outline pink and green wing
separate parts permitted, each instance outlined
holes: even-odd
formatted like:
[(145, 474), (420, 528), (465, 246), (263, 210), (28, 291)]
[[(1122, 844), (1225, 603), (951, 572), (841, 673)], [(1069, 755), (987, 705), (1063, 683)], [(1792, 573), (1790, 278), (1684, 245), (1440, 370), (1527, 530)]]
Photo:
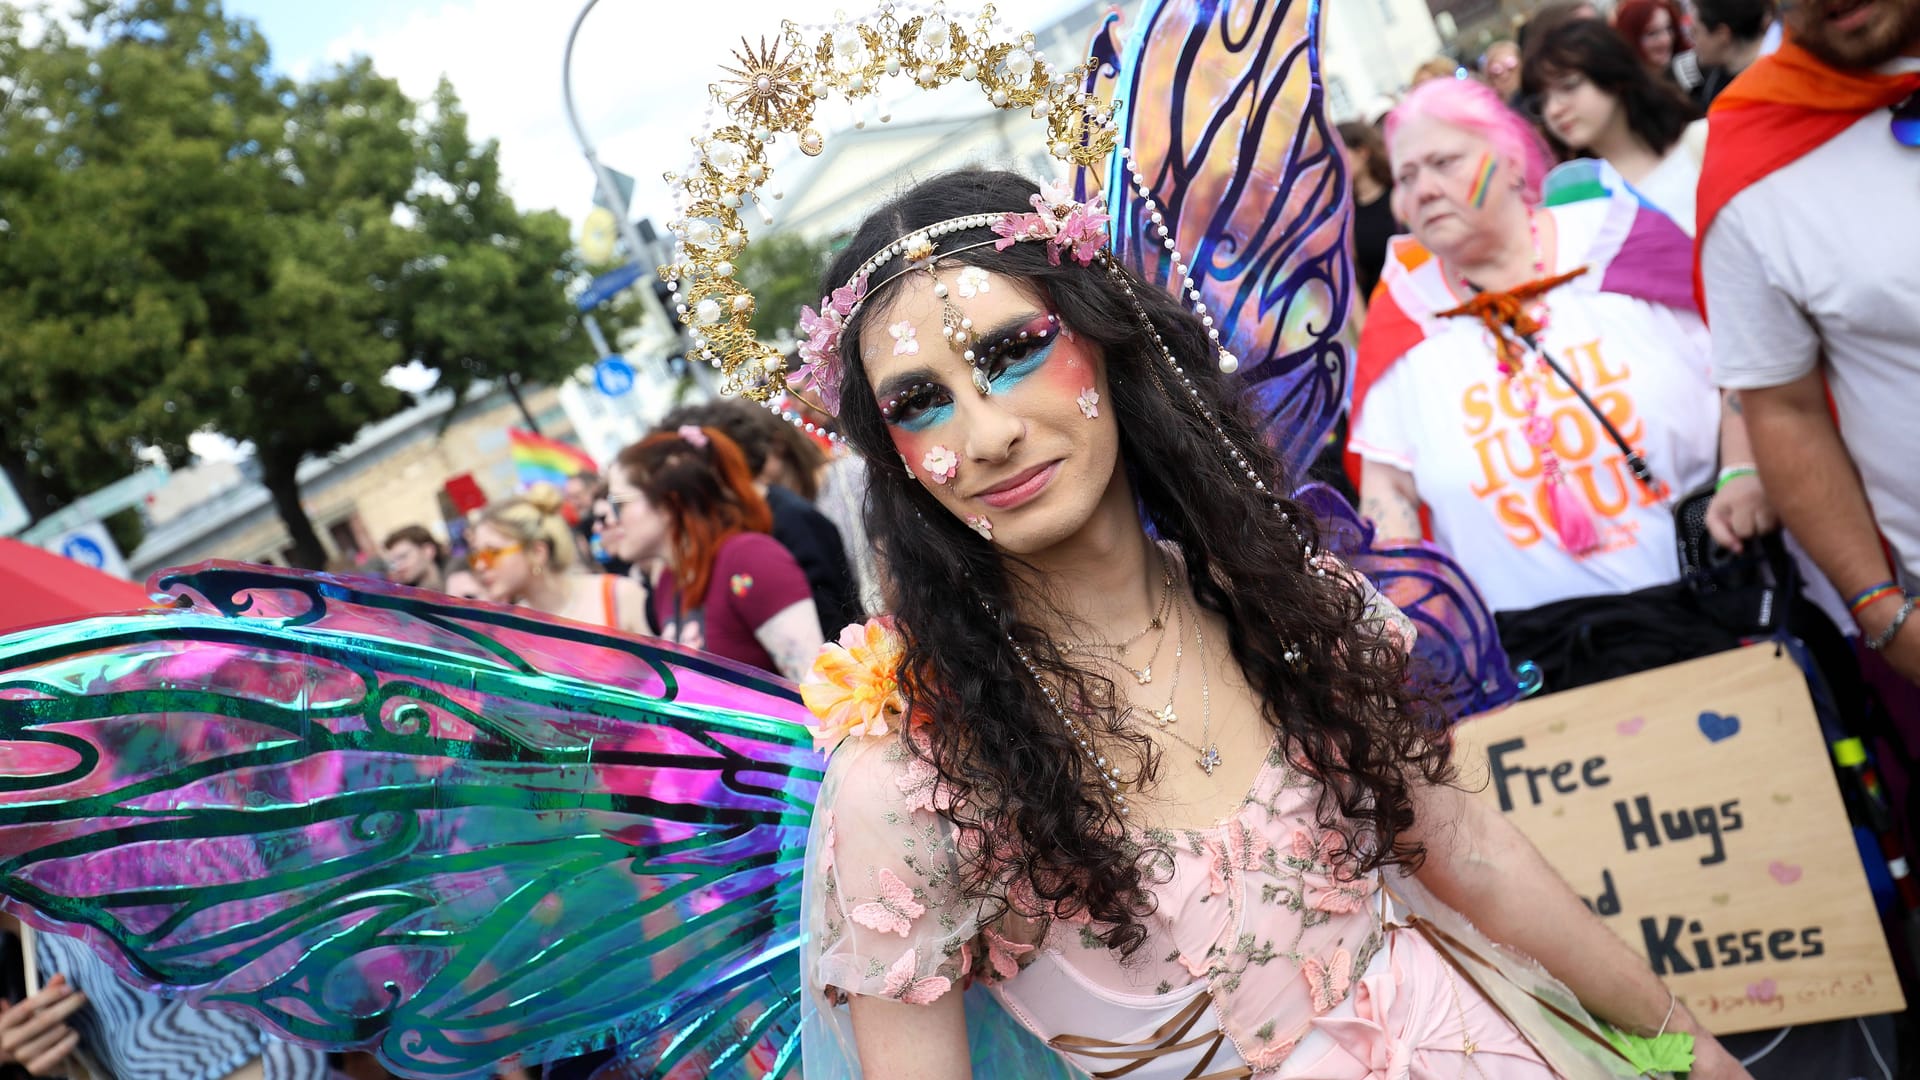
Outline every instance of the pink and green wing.
[(0, 903), (43, 928), (87, 939), (132, 983), (252, 1017), (273, 1031), (314, 1046), (368, 1048), (405, 1076), (470, 1076), (511, 1055), (539, 1062), (611, 1045), (622, 1049), (622, 1075), (782, 1076), (797, 1062), (798, 890), (807, 826), (822, 771), (794, 688), (763, 673), (662, 643), (369, 582), (231, 564), (208, 564), (154, 581), (179, 607), (42, 628), (0, 640)]

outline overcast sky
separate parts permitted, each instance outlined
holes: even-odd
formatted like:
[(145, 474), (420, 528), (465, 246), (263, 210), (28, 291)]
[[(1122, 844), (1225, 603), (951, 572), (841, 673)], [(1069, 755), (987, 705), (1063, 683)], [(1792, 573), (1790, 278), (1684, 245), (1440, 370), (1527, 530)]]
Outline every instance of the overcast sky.
[[(298, 75), (362, 52), (416, 98), (429, 95), (442, 72), (451, 79), (479, 134), (500, 139), (503, 172), (522, 207), (558, 209), (577, 223), (591, 205), (594, 179), (567, 127), (561, 96), (561, 68), (567, 33), (585, 0), (229, 0), (228, 11), (258, 20), (281, 67)], [(856, 0), (601, 0), (586, 19), (573, 58), (574, 89), (583, 124), (608, 166), (636, 176), (635, 212), (663, 220), (671, 206), (660, 173), (682, 167), (706, 103), (706, 89), (743, 35), (774, 37), (784, 18), (804, 24), (830, 22), (837, 8), (857, 13), (867, 8)], [(1040, 0), (1018, 8), (1017, 17), (1032, 17), (1037, 27), (1073, 5), (1067, 0)], [(953, 12), (972, 10), (973, 4), (955, 4)], [(1003, 20), (1017, 14), (1002, 4)]]

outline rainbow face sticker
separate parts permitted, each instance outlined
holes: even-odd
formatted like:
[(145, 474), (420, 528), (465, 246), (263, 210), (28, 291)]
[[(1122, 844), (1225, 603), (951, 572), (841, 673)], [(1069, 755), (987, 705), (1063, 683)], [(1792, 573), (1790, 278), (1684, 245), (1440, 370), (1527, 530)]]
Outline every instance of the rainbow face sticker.
[(1483, 208), (1490, 192), (1497, 169), (1497, 158), (1490, 152), (1484, 152), (1474, 171), (1474, 179), (1467, 198), (1475, 209)]

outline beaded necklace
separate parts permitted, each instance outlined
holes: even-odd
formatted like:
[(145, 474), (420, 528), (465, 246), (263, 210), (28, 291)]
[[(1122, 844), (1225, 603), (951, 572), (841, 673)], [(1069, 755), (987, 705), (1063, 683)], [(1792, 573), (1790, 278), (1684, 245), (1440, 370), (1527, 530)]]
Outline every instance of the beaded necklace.
[[(1550, 322), (1544, 295), (1574, 275), (1548, 279), (1534, 210), (1528, 209), (1527, 216), (1535, 279), (1502, 293), (1485, 293), (1457, 272), (1454, 279), (1472, 299), (1439, 315), (1474, 314), (1482, 318), (1492, 339), (1498, 368), (1513, 398), (1521, 402), (1526, 414), (1521, 433), (1540, 461), (1549, 515), (1564, 550), (1579, 558), (1600, 548), (1599, 535), (1588, 506), (1572, 491), (1561, 463), (1551, 446), (1554, 434), (1553, 422), (1540, 414), (1539, 383), (1552, 380), (1553, 370), (1543, 355), (1533, 356), (1537, 378), (1528, 376), (1526, 337), (1537, 341)], [(1512, 327), (1511, 335), (1500, 322)]]

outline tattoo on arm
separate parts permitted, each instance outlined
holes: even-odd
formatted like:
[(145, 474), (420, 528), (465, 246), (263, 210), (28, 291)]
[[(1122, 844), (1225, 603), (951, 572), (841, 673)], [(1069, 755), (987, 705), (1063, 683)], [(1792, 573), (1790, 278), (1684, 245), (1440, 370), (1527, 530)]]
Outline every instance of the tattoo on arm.
[(1422, 533), (1417, 505), (1396, 492), (1385, 496), (1370, 496), (1362, 498), (1361, 513), (1373, 521), (1381, 537), (1393, 539), (1408, 539), (1421, 537)]
[(1743, 409), (1740, 395), (1738, 391), (1729, 391), (1726, 395), (1726, 401), (1729, 408), (1735, 415), (1743, 415)]
[(779, 673), (791, 681), (798, 682), (809, 673), (822, 645), (823, 639), (815, 606), (810, 599), (793, 604), (771, 617), (755, 630), (754, 635), (772, 658)]

